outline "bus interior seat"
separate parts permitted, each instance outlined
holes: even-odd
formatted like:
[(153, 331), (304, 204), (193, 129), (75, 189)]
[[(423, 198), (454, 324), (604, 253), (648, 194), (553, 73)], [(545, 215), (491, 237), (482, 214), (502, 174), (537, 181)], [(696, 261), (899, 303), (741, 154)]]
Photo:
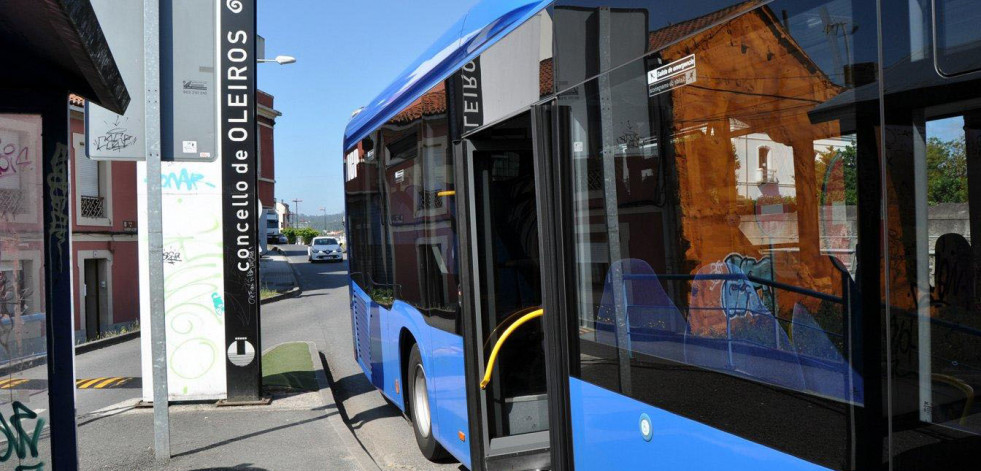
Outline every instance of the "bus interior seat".
[(940, 236), (935, 242), (934, 299), (943, 309), (952, 309), (969, 310), (972, 302), (972, 294), (975, 285), (973, 265), (972, 261), (974, 258), (971, 245), (962, 234), (955, 233), (947, 233)]
[[(793, 341), (803, 372), (806, 390), (845, 401), (863, 402), (863, 390), (862, 379), (851, 367), (825, 331), (802, 304), (796, 303), (793, 310), (792, 327)], [(851, 387), (849, 387), (849, 378), (851, 378)]]
[(694, 366), (737, 373), (751, 378), (801, 391), (805, 384), (799, 361), (787, 335), (775, 317), (765, 305), (748, 277), (735, 266), (720, 262), (703, 266), (695, 276), (692, 285), (690, 320), (692, 330), (686, 334), (684, 349), (686, 362)]
[[(614, 261), (611, 265), (606, 277), (597, 320), (596, 338), (598, 342), (614, 346), (618, 345), (616, 335), (616, 308), (615, 289), (622, 289), (624, 296), (630, 350), (680, 362), (684, 362), (683, 345), (684, 334), (688, 329), (687, 322), (663, 288), (656, 273), (646, 261), (632, 258)], [(615, 277), (618, 272), (622, 278), (622, 285), (615, 286)]]

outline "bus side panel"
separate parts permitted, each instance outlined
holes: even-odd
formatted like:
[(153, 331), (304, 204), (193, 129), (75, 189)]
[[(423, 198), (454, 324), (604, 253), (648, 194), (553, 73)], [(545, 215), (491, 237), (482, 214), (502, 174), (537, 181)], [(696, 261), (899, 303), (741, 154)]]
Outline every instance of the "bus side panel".
[[(431, 340), (434, 369), (430, 379), (432, 392), (431, 397), (435, 399), (435, 408), (436, 438), (445, 448), (467, 468), (471, 467), (464, 362), (463, 340), (461, 336), (433, 328)], [(459, 440), (458, 432), (463, 432), (466, 440)]]
[[(400, 335), (403, 329), (407, 330), (416, 341), (422, 358), (423, 367), (427, 373), (433, 370), (432, 366), (430, 342), (430, 328), (425, 322), (420, 312), (410, 305), (396, 300), (391, 309), (379, 306), (383, 324), (380, 353), (378, 360), (376, 374), (379, 378), (376, 385), (382, 392), (387, 397), (404, 411), (404, 395), (406, 385), (402, 384), (402, 364), (403, 360), (407, 362), (408, 358), (401, 358), (399, 348)], [(430, 395), (431, 409), (434, 396)], [(438, 424), (434, 423), (434, 434)], [(431, 375), (427, 374), (427, 378), (431, 381)], [(400, 383), (396, 389), (396, 381)], [(431, 384), (428, 390), (432, 391)]]
[[(784, 471), (823, 470), (828, 469), (686, 418), (648, 405), (575, 378), (570, 378), (570, 401), (575, 469), (606, 469), (610, 463), (617, 463), (617, 469), (660, 469)], [(641, 431), (641, 414), (648, 416), (652, 432), (651, 441), (646, 441)]]
[(369, 296), (352, 280), (350, 283), (352, 335), (355, 359), (368, 379), (372, 380), (371, 350), (370, 329), (370, 317), (371, 307), (373, 303)]
[(384, 307), (372, 302), (370, 312), (369, 327), (371, 347), (371, 361), (370, 361), (372, 373), (370, 377), (372, 383), (376, 388), (384, 390), (386, 383), (385, 379), (386, 375), (386, 366), (384, 361), (386, 352), (391, 350), (388, 344), (391, 340), (388, 335), (383, 335), (387, 330), (383, 327), (390, 317)]

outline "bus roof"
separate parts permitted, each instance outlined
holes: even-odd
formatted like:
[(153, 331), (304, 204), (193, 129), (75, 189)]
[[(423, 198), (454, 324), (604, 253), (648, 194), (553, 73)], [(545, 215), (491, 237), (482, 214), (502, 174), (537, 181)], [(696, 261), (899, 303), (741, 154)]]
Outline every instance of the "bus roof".
[(546, 7), (551, 0), (482, 0), (459, 20), (376, 97), (351, 119), (345, 131), (344, 142), (345, 151), (349, 150), (372, 131), (393, 117), (400, 111), (475, 57), (488, 47)]

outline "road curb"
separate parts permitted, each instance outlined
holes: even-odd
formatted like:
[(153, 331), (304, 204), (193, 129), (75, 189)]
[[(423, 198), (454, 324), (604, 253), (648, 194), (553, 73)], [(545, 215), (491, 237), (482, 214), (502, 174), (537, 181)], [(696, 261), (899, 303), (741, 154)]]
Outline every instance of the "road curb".
[[(74, 349), (76, 355), (82, 354), (124, 342), (140, 336), (140, 330), (136, 330), (108, 338), (76, 345)], [(31, 358), (1, 365), (0, 366), (0, 376), (5, 376), (12, 373), (32, 368), (45, 363), (47, 360), (47, 354), (42, 354)]]
[(260, 305), (263, 305), (286, 299), (295, 297), (302, 293), (302, 291), (299, 286), (295, 286), (295, 287), (286, 292), (267, 298), (260, 300)]
[(140, 330), (136, 330), (108, 338), (84, 343), (75, 346), (75, 355), (82, 354), (95, 350), (125, 342), (140, 336)]
[(45, 363), (48, 355), (44, 354), (27, 359), (18, 361), (0, 366), (0, 376), (6, 376), (14, 372), (18, 372), (26, 370)]
[(313, 342), (305, 342), (308, 346), (315, 369), (315, 374), (325, 409), (335, 409), (338, 413), (328, 414), (326, 419), (344, 447), (349, 451), (363, 471), (381, 471), (380, 467), (374, 460), (343, 418), (347, 415), (342, 413), (341, 407), (334, 398), (332, 386), (326, 373), (327, 366), (324, 358), (317, 349)]
[(293, 278), (294, 287), (288, 291), (262, 300), (260, 300), (260, 305), (264, 305), (285, 299), (296, 297), (303, 293), (299, 282), (299, 278), (295, 268), (289, 258), (281, 248), (275, 246), (274, 250), (284, 257), (290, 269), (291, 274)]

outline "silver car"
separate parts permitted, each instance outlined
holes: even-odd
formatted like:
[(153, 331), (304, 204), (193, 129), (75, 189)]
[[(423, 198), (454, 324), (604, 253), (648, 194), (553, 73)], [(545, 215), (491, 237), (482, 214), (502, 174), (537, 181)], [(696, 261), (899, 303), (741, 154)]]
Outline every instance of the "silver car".
[(334, 261), (339, 262), (343, 260), (341, 248), (337, 240), (332, 237), (315, 237), (308, 248), (308, 259), (310, 262), (327, 261)]

